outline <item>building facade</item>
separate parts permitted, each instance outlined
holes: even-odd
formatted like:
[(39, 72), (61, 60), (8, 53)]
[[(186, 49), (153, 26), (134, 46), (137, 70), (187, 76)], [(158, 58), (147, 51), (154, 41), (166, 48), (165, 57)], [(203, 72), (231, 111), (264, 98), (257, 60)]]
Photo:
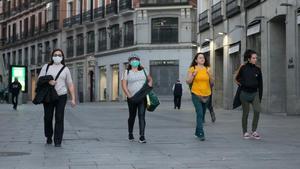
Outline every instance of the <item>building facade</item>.
[[(141, 59), (142, 65), (150, 72), (154, 79), (154, 89), (158, 95), (172, 95), (172, 86), (178, 79), (185, 81), (187, 70), (193, 56), (197, 50), (196, 45), (196, 0), (171, 0), (167, 1), (155, 0), (94, 0), (88, 1), (72, 0), (68, 0), (66, 8), (67, 13), (67, 17), (64, 21), (64, 28), (62, 34), (62, 45), (66, 53), (68, 65), (72, 72), (80, 102), (91, 101), (113, 101), (124, 100), (125, 98), (121, 88), (121, 77), (127, 66), (128, 58), (132, 55), (138, 55)], [(188, 97), (189, 90), (185, 90), (186, 94), (185, 96)]]
[(54, 0), (0, 0), (1, 7), (0, 16), (0, 32), (1, 42), (0, 50), (2, 71), (2, 75), (8, 83), (8, 71), (10, 65), (24, 65), (28, 66), (28, 93), (24, 93), (24, 100), (31, 100), (35, 94), (35, 86), (37, 77), (43, 65), (44, 64), (50, 61), (50, 53), (52, 49), (61, 47), (60, 34), (63, 22), (64, 13), (61, 9), (64, 5), (64, 1)]
[(275, 113), (291, 115), (299, 115), (300, 113), (300, 48), (300, 4), (299, 0), (280, 0), (276, 1), (272, 0), (198, 0), (198, 6), (197, 10), (198, 14), (198, 51), (209, 53), (216, 80), (214, 91), (214, 101), (216, 106), (228, 109), (232, 108), (233, 97), (236, 90), (237, 86), (234, 82), (234, 76), (240, 64), (244, 62), (243, 54), (246, 49), (253, 49), (258, 52), (259, 57), (258, 62), (262, 70), (264, 79), (264, 94), (262, 102), (262, 106), (263, 112), (270, 113)]

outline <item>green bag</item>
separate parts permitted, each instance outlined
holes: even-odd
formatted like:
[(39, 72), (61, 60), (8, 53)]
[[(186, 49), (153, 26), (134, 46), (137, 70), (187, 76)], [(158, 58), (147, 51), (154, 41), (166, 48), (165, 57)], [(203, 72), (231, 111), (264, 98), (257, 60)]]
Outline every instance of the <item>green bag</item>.
[(150, 91), (147, 95), (146, 97), (147, 101), (147, 107), (146, 107), (148, 111), (152, 112), (157, 108), (160, 103), (159, 99), (158, 98), (154, 92)]
[[(152, 91), (150, 91), (146, 96), (147, 103), (146, 108), (148, 111), (152, 112), (157, 108), (160, 103), (160, 102), (156, 94)], [(144, 73), (146, 77), (146, 82), (144, 83), (148, 83), (147, 76), (145, 70), (143, 70)]]

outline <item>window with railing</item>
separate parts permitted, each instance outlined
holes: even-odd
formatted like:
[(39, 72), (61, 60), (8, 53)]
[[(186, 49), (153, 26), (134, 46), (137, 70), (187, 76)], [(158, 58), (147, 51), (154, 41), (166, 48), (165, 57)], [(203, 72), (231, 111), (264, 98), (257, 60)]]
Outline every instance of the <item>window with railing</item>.
[(49, 62), (50, 60), (50, 56), (51, 52), (50, 43), (51, 42), (47, 41), (45, 43), (45, 56), (44, 54), (45, 58), (44, 60), (46, 61), (44, 62)]
[(24, 65), (28, 65), (29, 63), (28, 56), (29, 56), (28, 52), (28, 48), (26, 47), (24, 50)]
[(178, 18), (154, 18), (156, 19), (152, 19), (151, 28), (152, 26), (151, 35), (151, 42), (154, 43), (178, 43)]
[(132, 9), (132, 0), (119, 0), (119, 10), (122, 11), (129, 9)]
[(260, 0), (244, 0), (244, 7), (246, 8), (250, 8), (254, 7), (260, 3)]
[(98, 32), (99, 36), (98, 34), (98, 51), (102, 51), (107, 50), (107, 33), (106, 28), (101, 28), (103, 29), (99, 29)]
[(127, 21), (129, 22), (125, 22), (124, 25), (124, 45), (125, 47), (130, 46), (132, 46), (134, 43), (134, 28), (133, 21)]
[(87, 52), (90, 53), (94, 52), (95, 50), (95, 35), (94, 31), (89, 31), (91, 32), (87, 32)]
[(208, 10), (205, 11), (200, 14), (199, 15), (199, 32), (202, 32), (208, 29), (209, 29), (210, 25), (209, 24), (208, 14), (209, 14)]
[(215, 25), (223, 21), (222, 8), (222, 3), (221, 1), (212, 6), (212, 24)]
[(12, 54), (12, 65), (16, 65), (16, 51), (13, 51)]
[(226, 4), (226, 15), (228, 18), (232, 17), (237, 14), (240, 13), (241, 10), (240, 9), (239, 1), (241, 0), (228, 0)]
[(189, 4), (189, 0), (141, 0), (140, 5), (141, 7), (148, 6), (162, 6), (177, 5), (187, 5)]
[(116, 25), (111, 26), (110, 35), (110, 47), (111, 49), (115, 49), (120, 47), (120, 35), (119, 26), (118, 24)]
[(111, 0), (111, 2), (110, 3), (106, 5), (106, 14), (108, 15), (113, 14), (117, 14), (118, 12), (118, 5), (117, 0)]
[(84, 54), (84, 38), (83, 34), (78, 34), (76, 40), (76, 55), (79, 56)]
[(37, 61), (38, 65), (41, 65), (43, 61), (43, 47), (42, 43), (39, 43), (38, 46), (38, 54)]
[(31, 65), (35, 65), (36, 64), (35, 61), (35, 46), (31, 46), (31, 57), (30, 61)]
[(73, 36), (71, 36), (67, 38), (67, 56), (65, 57), (73, 57), (74, 55), (74, 43)]
[(19, 49), (18, 52), (18, 65), (22, 65), (22, 49)]

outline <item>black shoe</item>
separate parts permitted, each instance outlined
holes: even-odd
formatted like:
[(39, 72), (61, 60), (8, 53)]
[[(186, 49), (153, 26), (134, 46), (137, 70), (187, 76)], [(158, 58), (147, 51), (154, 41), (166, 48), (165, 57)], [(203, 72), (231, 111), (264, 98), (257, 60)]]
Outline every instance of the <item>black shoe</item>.
[(146, 143), (146, 140), (144, 136), (141, 136), (139, 139), (139, 143)]
[(55, 147), (61, 147), (61, 144), (55, 144)]
[(134, 137), (133, 134), (129, 134), (128, 137), (129, 141), (134, 141)]
[(47, 138), (47, 144), (52, 144), (52, 139), (51, 138)]

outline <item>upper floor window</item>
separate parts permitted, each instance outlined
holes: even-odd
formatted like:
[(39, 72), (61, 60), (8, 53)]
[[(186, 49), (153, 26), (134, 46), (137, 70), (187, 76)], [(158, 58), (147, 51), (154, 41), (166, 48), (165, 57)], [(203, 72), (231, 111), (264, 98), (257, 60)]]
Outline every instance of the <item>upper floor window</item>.
[(87, 52), (89, 53), (94, 52), (95, 48), (95, 38), (94, 40), (95, 36), (94, 31), (91, 31), (87, 33)]
[(152, 43), (178, 43), (178, 18), (154, 18), (156, 19), (152, 19), (152, 25), (151, 37)]
[(73, 12), (73, 2), (71, 1), (72, 2), (68, 2), (67, 9), (67, 18), (71, 17)]
[(133, 21), (127, 21), (129, 22), (125, 22), (124, 25), (124, 46), (130, 46), (134, 44), (134, 28)]
[(98, 51), (102, 51), (107, 49), (107, 35), (106, 28), (101, 28), (103, 29), (99, 29), (98, 32), (99, 35), (97, 36), (99, 37), (98, 40)]
[(120, 38), (119, 25), (117, 24), (118, 25), (113, 25), (111, 28), (111, 39), (110, 37), (111, 41), (111, 49), (119, 48), (120, 46)]
[(73, 57), (74, 53), (74, 47), (73, 40), (73, 36), (71, 36), (67, 38), (67, 57)]
[(76, 50), (77, 48), (76, 52), (77, 56), (85, 54), (84, 53), (84, 37), (82, 33), (80, 34), (78, 34), (76, 40), (77, 38), (76, 43), (77, 43), (76, 46)]

